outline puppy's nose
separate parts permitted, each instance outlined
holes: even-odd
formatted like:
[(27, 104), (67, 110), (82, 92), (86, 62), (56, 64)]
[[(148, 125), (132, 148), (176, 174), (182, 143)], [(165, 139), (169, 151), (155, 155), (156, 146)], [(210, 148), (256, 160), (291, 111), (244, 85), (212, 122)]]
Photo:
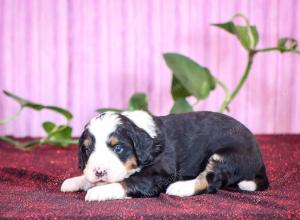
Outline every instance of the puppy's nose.
[(95, 172), (95, 175), (98, 177), (102, 177), (106, 175), (107, 173), (104, 169), (104, 171), (99, 170)]

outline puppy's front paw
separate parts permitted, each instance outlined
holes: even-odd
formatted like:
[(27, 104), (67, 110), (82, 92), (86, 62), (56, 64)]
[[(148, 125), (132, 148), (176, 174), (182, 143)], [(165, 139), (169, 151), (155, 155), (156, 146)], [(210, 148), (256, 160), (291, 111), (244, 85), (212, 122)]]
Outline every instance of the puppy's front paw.
[(110, 184), (99, 186), (94, 187), (88, 190), (86, 195), (85, 198), (86, 201), (101, 201), (117, 199), (123, 199), (127, 196), (126, 195), (125, 191), (121, 184), (117, 183), (114, 183)]
[(70, 179), (66, 179), (61, 186), (61, 191), (64, 192), (72, 192), (80, 190), (79, 186), (78, 186), (77, 182), (75, 182), (71, 177)]
[(72, 192), (82, 190), (86, 187), (87, 183), (87, 182), (84, 177), (85, 176), (80, 176), (71, 178), (65, 180), (61, 186), (61, 191), (64, 192)]

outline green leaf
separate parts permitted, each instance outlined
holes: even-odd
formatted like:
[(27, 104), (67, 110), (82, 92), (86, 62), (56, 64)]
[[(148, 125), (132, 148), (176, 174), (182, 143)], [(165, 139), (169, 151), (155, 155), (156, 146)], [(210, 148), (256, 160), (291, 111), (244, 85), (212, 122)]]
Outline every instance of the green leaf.
[(278, 50), (283, 53), (284, 52), (292, 51), (297, 49), (297, 41), (295, 39), (289, 38), (280, 38), (278, 41), (277, 46)]
[(109, 111), (116, 112), (121, 112), (125, 110), (110, 108), (100, 108), (95, 110), (97, 111), (95, 112), (101, 113)]
[(174, 100), (182, 98), (185, 98), (191, 96), (191, 93), (185, 89), (185, 88), (175, 76), (173, 73), (172, 79), (171, 92), (173, 99)]
[(133, 110), (141, 110), (148, 111), (148, 103), (147, 96), (143, 93), (136, 93), (130, 98), (128, 106), (128, 110), (132, 111)]
[(55, 141), (54, 140), (49, 143), (57, 145), (64, 148), (65, 148), (69, 145), (72, 144), (76, 144), (78, 143), (73, 143), (75, 142), (71, 139), (67, 140), (63, 140)]
[(68, 120), (72, 119), (73, 115), (68, 111), (64, 109), (54, 106), (43, 106), (44, 109), (46, 109), (54, 111), (63, 115), (64, 115), (67, 120)]
[(15, 95), (7, 91), (3, 90), (4, 94), (18, 102), (22, 107), (28, 107), (36, 110), (40, 110), (44, 107), (42, 105), (38, 104), (32, 102)]
[(222, 29), (236, 36), (239, 40), (243, 47), (248, 50), (251, 49), (255, 49), (256, 46), (259, 40), (259, 35), (257, 31), (256, 26), (251, 26), (243, 25), (245, 26), (236, 25), (231, 21), (225, 23), (213, 24), (213, 25)]
[(212, 24), (212, 25), (220, 28), (234, 35), (236, 34), (235, 25), (232, 21), (231, 21), (224, 23)]
[(63, 115), (67, 120), (69, 120), (73, 117), (71, 113), (68, 111), (64, 109), (54, 106), (46, 106), (36, 103), (30, 101), (22, 98), (11, 93), (7, 91), (3, 90), (4, 94), (18, 102), (22, 107), (25, 107), (30, 108), (36, 110), (41, 110), (46, 109), (51, 110)]
[(174, 104), (171, 110), (171, 113), (176, 113), (191, 112), (193, 111), (193, 107), (187, 102), (185, 98), (183, 98), (175, 100)]
[(259, 36), (257, 30), (255, 26), (249, 26), (251, 27), (245, 26), (235, 26), (236, 31), (236, 35), (241, 43), (244, 47), (244, 48), (248, 50), (251, 49), (255, 49), (256, 46), (258, 42), (259, 38)]
[(61, 126), (56, 127), (56, 129), (53, 129), (48, 136), (48, 138), (50, 141), (65, 142), (63, 141), (67, 140), (71, 139), (72, 129), (70, 126), (65, 125), (61, 125)]
[[(128, 106), (128, 110), (132, 111), (135, 110), (143, 110), (148, 111), (148, 103), (147, 96), (143, 93), (137, 93), (133, 94), (129, 101)], [(124, 109), (106, 108), (100, 108), (95, 111), (101, 113), (109, 111), (116, 112), (120, 112), (124, 111)]]
[(52, 130), (57, 126), (52, 122), (46, 121), (48, 122), (44, 122), (43, 125), (44, 130), (45, 130), (48, 134), (52, 132), (50, 131), (54, 131)]
[(210, 91), (215, 88), (215, 82), (209, 70), (201, 66), (191, 59), (183, 55), (174, 53), (165, 53), (164, 56), (165, 61), (168, 66), (172, 71), (176, 78), (187, 91), (193, 95), (198, 99), (205, 99), (209, 95)]

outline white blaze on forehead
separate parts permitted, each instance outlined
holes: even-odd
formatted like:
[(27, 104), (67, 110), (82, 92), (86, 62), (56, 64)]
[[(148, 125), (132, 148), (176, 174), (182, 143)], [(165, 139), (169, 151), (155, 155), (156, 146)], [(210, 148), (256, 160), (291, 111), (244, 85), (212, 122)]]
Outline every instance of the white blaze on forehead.
[(89, 132), (93, 134), (96, 139), (96, 141), (102, 143), (106, 143), (110, 134), (115, 131), (118, 125), (121, 124), (120, 118), (119, 117), (116, 113), (112, 112), (106, 112), (104, 115), (95, 117), (92, 119), (91, 120), (88, 126), (88, 128)]
[(108, 173), (101, 179), (106, 182), (111, 182), (120, 181), (124, 179), (128, 175), (126, 168), (115, 153), (108, 148), (107, 143), (109, 137), (117, 128), (121, 123), (119, 115), (113, 112), (107, 112), (104, 114), (99, 116), (92, 119), (89, 124), (87, 128), (92, 135), (94, 136), (95, 140), (95, 150), (91, 154), (85, 167), (84, 174), (88, 181), (94, 183), (100, 180), (95, 174), (96, 170), (105, 171)]
[(144, 130), (153, 138), (157, 136), (156, 130), (156, 126), (154, 121), (151, 115), (144, 111), (139, 110), (135, 111), (126, 111), (121, 113), (135, 123), (136, 126)]

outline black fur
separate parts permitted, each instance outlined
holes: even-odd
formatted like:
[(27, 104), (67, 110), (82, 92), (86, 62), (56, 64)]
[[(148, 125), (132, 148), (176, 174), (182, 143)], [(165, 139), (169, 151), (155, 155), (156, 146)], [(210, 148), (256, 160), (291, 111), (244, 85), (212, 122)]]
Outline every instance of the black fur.
[(137, 159), (138, 165), (140, 167), (147, 166), (160, 154), (163, 149), (160, 145), (156, 138), (153, 139), (147, 132), (140, 128), (135, 125), (132, 121), (125, 117), (121, 115), (120, 115), (122, 122), (122, 123), (113, 134), (117, 136), (118, 137), (120, 137), (119, 140), (124, 140), (128, 142), (130, 141), (133, 147), (133, 150), (135, 155)]
[[(135, 197), (144, 197), (155, 196), (164, 191), (172, 183), (179, 180), (188, 180), (196, 178), (205, 168), (210, 157), (215, 153), (219, 155), (223, 158), (222, 162), (214, 161), (215, 165), (214, 171), (207, 174), (207, 180), (210, 186), (203, 192), (210, 193), (215, 193), (220, 187), (232, 186), (243, 180), (255, 180), (257, 185), (257, 190), (262, 190), (268, 188), (268, 182), (261, 154), (254, 136), (244, 125), (230, 117), (219, 113), (207, 112), (193, 112), (195, 113), (176, 114), (160, 117), (154, 117), (157, 126), (158, 136), (155, 142), (153, 139), (152, 144), (160, 142), (156, 145), (162, 147), (162, 152), (158, 155), (152, 152), (157, 152), (157, 148), (148, 146), (152, 142), (146, 138), (144, 133), (136, 133), (137, 139), (140, 134), (140, 142), (133, 139), (137, 143), (137, 157), (147, 161), (148, 166), (143, 168), (141, 172), (135, 174), (124, 180), (127, 190), (128, 196)], [(146, 147), (139, 152), (139, 147)]]
[[(90, 155), (93, 151), (95, 147), (95, 139), (93, 135), (86, 129), (85, 130), (82, 134), (79, 140), (78, 162), (78, 166), (80, 170), (84, 170), (85, 167), (87, 162)], [(87, 145), (84, 144), (84, 140), (89, 140), (89, 144)]]

